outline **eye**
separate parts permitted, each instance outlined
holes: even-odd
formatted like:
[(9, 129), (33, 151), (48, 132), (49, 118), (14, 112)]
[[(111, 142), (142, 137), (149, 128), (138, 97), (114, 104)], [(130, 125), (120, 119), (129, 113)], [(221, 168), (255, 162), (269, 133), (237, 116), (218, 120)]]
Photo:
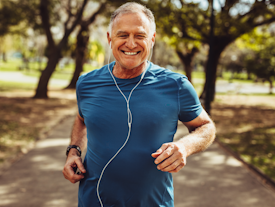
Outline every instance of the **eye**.
[(127, 35), (119, 35), (120, 38), (127, 38), (129, 36)]
[(136, 37), (139, 39), (144, 39), (146, 37), (143, 35), (137, 35)]

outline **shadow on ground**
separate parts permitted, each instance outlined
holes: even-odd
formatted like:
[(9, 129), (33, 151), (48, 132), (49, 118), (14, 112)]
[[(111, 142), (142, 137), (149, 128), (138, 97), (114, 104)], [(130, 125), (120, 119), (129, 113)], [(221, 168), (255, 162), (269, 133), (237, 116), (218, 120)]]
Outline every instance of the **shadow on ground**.
[(37, 143), (36, 148), (32, 150), (18, 161), (6, 172), (0, 177), (0, 206), (11, 207), (48, 207), (59, 206), (70, 207), (77, 206), (76, 194), (77, 196), (78, 185), (70, 184), (63, 176), (62, 171), (65, 161), (65, 150), (69, 142), (69, 138), (73, 119), (71, 117), (66, 120), (51, 133), (47, 139), (41, 140)]

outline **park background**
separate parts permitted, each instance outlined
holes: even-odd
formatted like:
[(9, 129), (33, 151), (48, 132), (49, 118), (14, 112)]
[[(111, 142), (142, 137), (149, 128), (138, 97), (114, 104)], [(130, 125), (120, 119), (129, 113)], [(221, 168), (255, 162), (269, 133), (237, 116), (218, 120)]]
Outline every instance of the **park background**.
[[(216, 0), (212, 1), (168, 0), (137, 1), (151, 9), (155, 15), (157, 27), (157, 38), (153, 51), (151, 61), (170, 70), (185, 74), (193, 84), (204, 106), (216, 124), (217, 130), (217, 141), (233, 153), (239, 159), (246, 163), (260, 174), (266, 177), (266, 181), (274, 185), (275, 175), (275, 91), (273, 86), (275, 79), (275, 0)], [(48, 131), (65, 117), (76, 113), (75, 84), (79, 75), (101, 67), (108, 62), (108, 47), (106, 35), (110, 15), (118, 6), (128, 1), (57, 0), (0, 0), (0, 162), (1, 170), (5, 170), (24, 154), (34, 147), (37, 140), (45, 137)]]

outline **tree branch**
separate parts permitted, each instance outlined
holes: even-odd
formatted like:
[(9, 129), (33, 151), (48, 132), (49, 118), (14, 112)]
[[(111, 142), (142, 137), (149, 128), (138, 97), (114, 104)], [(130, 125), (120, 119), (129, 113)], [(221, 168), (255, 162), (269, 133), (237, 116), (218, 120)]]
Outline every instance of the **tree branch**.
[(50, 30), (51, 27), (49, 17), (48, 4), (49, 4), (48, 0), (40, 0), (40, 7), (39, 5), (40, 14), (42, 22), (43, 27), (45, 31), (48, 43), (49, 46), (52, 47), (55, 45), (52, 34)]
[(269, 19), (259, 23), (257, 23), (253, 25), (254, 27), (261, 26), (262, 25), (271, 23), (275, 21), (275, 17), (273, 17)]
[(183, 0), (179, 0), (181, 4), (181, 7), (182, 9), (185, 4)]
[(65, 31), (62, 39), (59, 44), (59, 47), (63, 48), (61, 47), (65, 44), (66, 44), (68, 38), (71, 33), (79, 23), (81, 20), (84, 9), (88, 1), (89, 0), (83, 0), (83, 2), (80, 9), (79, 10), (76, 15), (76, 17), (72, 24), (73, 25), (69, 28), (65, 28)]
[(102, 3), (99, 7), (97, 11), (93, 14), (91, 15), (89, 19), (83, 22), (83, 25), (86, 26), (90, 25), (91, 24), (95, 21), (96, 16), (102, 12), (103, 12), (104, 8), (106, 5), (106, 3)]
[(66, 29), (70, 20), (73, 15), (71, 11), (72, 7), (71, 9), (71, 0), (68, 0), (68, 3), (66, 8), (65, 6), (68, 16), (68, 17), (65, 23), (64, 24), (64, 28)]

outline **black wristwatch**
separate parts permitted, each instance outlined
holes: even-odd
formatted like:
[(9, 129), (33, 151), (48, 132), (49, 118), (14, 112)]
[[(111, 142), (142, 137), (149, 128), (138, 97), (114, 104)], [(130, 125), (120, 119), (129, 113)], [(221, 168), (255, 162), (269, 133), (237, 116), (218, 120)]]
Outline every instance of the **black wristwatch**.
[(79, 153), (79, 158), (81, 155), (81, 150), (79, 146), (75, 145), (69, 145), (67, 148), (66, 152), (66, 156), (68, 156), (69, 151), (73, 148), (77, 149)]

